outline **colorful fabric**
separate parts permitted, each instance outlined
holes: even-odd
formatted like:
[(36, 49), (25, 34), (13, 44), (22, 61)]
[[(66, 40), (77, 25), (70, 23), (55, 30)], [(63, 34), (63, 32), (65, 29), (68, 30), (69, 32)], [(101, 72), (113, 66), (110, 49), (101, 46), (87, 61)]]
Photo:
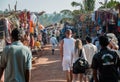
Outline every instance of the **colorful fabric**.
[(33, 21), (30, 21), (30, 27), (29, 25), (30, 29), (30, 33), (34, 33), (34, 28)]
[(118, 21), (118, 26), (120, 26), (120, 18)]
[(34, 45), (35, 45), (35, 47), (39, 48), (40, 46), (40, 42), (38, 41), (36, 41)]

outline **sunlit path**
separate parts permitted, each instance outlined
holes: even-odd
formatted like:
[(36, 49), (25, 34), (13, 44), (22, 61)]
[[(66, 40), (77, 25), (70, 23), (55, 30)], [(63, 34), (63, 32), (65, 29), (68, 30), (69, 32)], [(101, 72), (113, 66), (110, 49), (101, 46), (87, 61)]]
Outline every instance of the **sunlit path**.
[(36, 64), (33, 65), (32, 74), (32, 78), (31, 82), (65, 82), (64, 72), (63, 74), (61, 63), (59, 51), (60, 50), (56, 49), (55, 54), (56, 55), (52, 55), (51, 53), (50, 46), (46, 45), (48, 46), (46, 46), (44, 51), (42, 51), (42, 56), (38, 59), (36, 60)]

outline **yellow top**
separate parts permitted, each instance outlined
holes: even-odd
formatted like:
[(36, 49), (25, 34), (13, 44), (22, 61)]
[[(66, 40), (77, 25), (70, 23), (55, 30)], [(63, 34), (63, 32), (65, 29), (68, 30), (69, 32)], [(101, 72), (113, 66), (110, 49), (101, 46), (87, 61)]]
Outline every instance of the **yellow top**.
[(35, 46), (36, 47), (40, 47), (40, 42), (39, 41), (35, 41), (34, 47)]

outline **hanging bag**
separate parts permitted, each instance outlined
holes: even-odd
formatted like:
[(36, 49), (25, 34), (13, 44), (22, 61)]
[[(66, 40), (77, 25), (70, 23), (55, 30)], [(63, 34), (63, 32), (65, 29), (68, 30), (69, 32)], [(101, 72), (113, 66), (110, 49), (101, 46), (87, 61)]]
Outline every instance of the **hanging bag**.
[(88, 61), (85, 60), (85, 58), (83, 58), (82, 53), (82, 48), (80, 51), (78, 60), (76, 60), (76, 61), (73, 65), (73, 71), (79, 73), (85, 73), (86, 69), (90, 68), (89, 67)]

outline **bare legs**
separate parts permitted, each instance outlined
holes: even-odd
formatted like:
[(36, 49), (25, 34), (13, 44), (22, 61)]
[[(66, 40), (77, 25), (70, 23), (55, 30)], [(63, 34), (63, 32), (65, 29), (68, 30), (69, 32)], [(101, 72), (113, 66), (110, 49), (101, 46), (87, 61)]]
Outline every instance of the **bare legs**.
[(68, 71), (66, 71), (66, 76), (67, 82), (72, 82), (72, 70)]
[(73, 74), (73, 82), (77, 82), (79, 76), (79, 82), (87, 82), (86, 77), (84, 74)]

